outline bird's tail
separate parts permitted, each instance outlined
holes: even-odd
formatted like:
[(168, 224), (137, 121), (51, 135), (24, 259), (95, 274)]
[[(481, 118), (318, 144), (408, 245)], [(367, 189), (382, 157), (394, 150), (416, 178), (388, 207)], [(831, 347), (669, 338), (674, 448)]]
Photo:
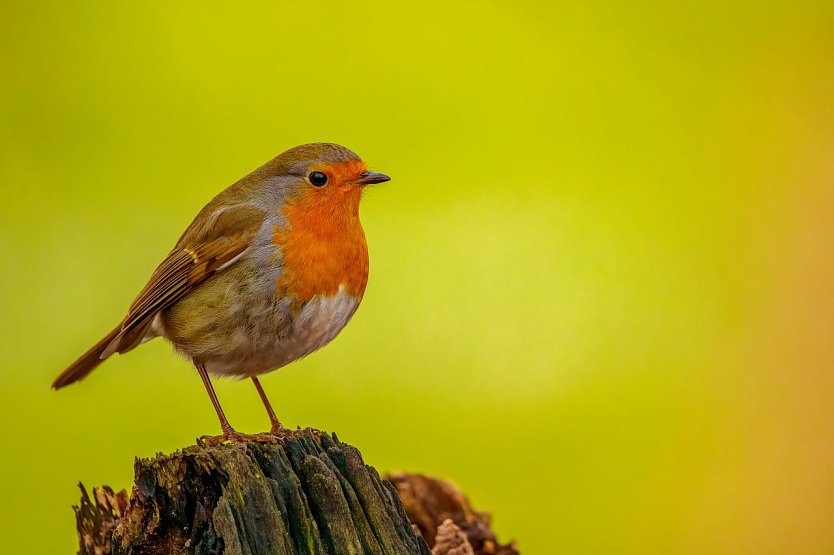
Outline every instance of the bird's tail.
[(103, 338), (62, 372), (56, 378), (52, 384), (52, 389), (58, 389), (82, 379), (95, 369), (103, 360), (101, 356), (110, 343), (114, 340), (121, 330), (121, 324), (111, 331)]

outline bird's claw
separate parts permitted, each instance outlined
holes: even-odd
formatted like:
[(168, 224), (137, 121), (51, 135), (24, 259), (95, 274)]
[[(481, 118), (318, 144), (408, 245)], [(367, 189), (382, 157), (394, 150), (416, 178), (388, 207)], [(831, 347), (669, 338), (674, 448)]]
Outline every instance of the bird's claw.
[(202, 436), (198, 438), (197, 442), (200, 446), (207, 447), (212, 447), (225, 444), (238, 443), (277, 443), (278, 441), (275, 435), (266, 433), (254, 434), (246, 434), (231, 430), (221, 435), (213, 436)]

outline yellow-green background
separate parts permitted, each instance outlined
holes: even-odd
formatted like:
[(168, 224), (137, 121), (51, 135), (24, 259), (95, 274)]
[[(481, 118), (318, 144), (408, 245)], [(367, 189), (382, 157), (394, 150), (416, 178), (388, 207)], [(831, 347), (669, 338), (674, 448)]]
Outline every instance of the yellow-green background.
[[(344, 143), (394, 180), (368, 193), (361, 211), (371, 250), (371, 279), (363, 305), (348, 329), (329, 348), (264, 380), (284, 422), (335, 431), (380, 470), (405, 469), (451, 478), (493, 515), (501, 539), (516, 538), (525, 554), (820, 554), (834, 552), (834, 6), (823, 2), (386, 2), (294, 3), (3, 2), (0, 10), (0, 216), (2, 372), (0, 379), (0, 531), (4, 553), (68, 553), (74, 549), (75, 482), (130, 486), (133, 457), (171, 451), (217, 429), (217, 421), (197, 376), (160, 341), (112, 360), (81, 385), (56, 393), (48, 389), (53, 376), (113, 325), (192, 216), (219, 190), (289, 146), (317, 140)], [(263, 430), (267, 422), (252, 386), (226, 380), (217, 389), (232, 422), (245, 431)]]

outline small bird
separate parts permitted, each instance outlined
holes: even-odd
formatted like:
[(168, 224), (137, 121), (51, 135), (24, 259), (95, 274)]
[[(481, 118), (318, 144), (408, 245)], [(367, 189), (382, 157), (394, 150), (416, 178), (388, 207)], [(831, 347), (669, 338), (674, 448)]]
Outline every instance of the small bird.
[(246, 439), (229, 424), (210, 381), (210, 374), (252, 379), (270, 419), (272, 434), (284, 430), (257, 377), (300, 359), (332, 341), (351, 319), (364, 296), (369, 268), (367, 243), (359, 217), (359, 204), (365, 186), (390, 181), (387, 175), (371, 171), (354, 152), (338, 144), (316, 143), (297, 146), (281, 154), (221, 192), (202, 209), (132, 303), (123, 321), (57, 377), (51, 387), (58, 389), (82, 379), (113, 353), (126, 353), (152, 338), (163, 337), (197, 368), (220, 422), (224, 438), (234, 440)]

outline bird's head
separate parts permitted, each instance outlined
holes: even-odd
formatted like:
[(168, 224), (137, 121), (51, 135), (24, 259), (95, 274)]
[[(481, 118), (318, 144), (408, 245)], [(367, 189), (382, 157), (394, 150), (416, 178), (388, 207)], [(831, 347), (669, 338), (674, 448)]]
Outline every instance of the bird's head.
[(387, 175), (369, 170), (367, 166), (354, 152), (340, 145), (329, 143), (313, 143), (295, 147), (279, 155), (268, 166), (281, 177), (285, 187), (284, 202), (289, 205), (328, 208), (336, 211), (342, 209), (353, 211), (357, 210), (362, 191), (368, 185), (380, 183), (391, 180)]

